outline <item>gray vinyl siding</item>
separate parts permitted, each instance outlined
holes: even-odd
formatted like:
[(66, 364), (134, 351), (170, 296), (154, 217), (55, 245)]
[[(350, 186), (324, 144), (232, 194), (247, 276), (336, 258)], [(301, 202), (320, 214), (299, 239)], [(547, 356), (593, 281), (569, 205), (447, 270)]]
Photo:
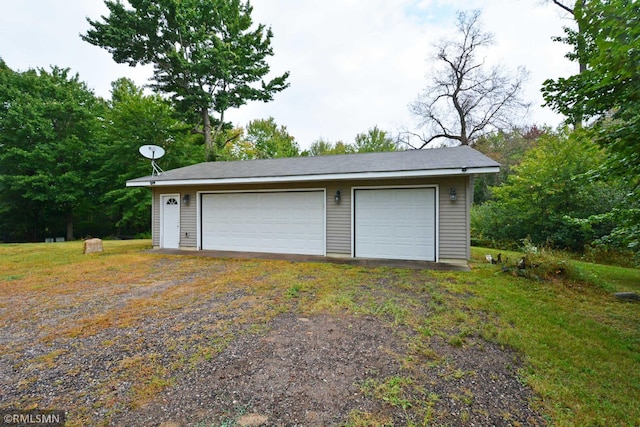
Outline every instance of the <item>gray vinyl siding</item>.
[[(344, 183), (329, 183), (326, 188), (326, 250), (327, 254), (351, 255), (351, 186)], [(335, 203), (335, 193), (339, 190), (341, 194), (340, 203)]]
[[(467, 177), (444, 178), (440, 182), (440, 216), (439, 229), (440, 233), (439, 244), (440, 251), (439, 256), (442, 259), (469, 259), (469, 216), (467, 208), (468, 200), (468, 193), (467, 189), (468, 181)], [(449, 193), (451, 187), (456, 188), (457, 201), (451, 201)]]
[(152, 244), (155, 248), (160, 246), (160, 221), (159, 217), (160, 207), (160, 195), (163, 190), (155, 188), (152, 192)]
[[(468, 176), (438, 178), (348, 181), (343, 181), (282, 184), (203, 186), (175, 187), (157, 187), (153, 189), (153, 204), (152, 221), (153, 243), (155, 247), (159, 246), (160, 222), (159, 224), (160, 210), (159, 200), (161, 194), (180, 194), (181, 212), (181, 247), (196, 249), (198, 228), (197, 221), (198, 192), (245, 190), (279, 190), (309, 188), (326, 188), (326, 254), (331, 255), (351, 255), (352, 240), (351, 196), (353, 187), (385, 186), (392, 187), (437, 185), (439, 189), (439, 202), (438, 223), (439, 227), (438, 244), (439, 259), (469, 259), (469, 219), (470, 193)], [(456, 187), (457, 200), (453, 203), (449, 197), (450, 187)], [(182, 203), (183, 194), (190, 194), (189, 206)], [(335, 194), (338, 189), (341, 193), (341, 203), (335, 203)]]
[[(197, 216), (196, 201), (197, 197), (196, 193), (183, 190), (182, 188), (180, 195), (181, 199), (180, 222), (181, 235), (180, 240), (180, 247), (189, 248), (196, 248), (197, 244)], [(189, 194), (190, 200), (187, 206), (182, 200), (185, 194)]]
[(467, 240), (468, 244), (466, 246), (466, 258), (467, 260), (471, 259), (471, 232), (470, 221), (472, 204), (474, 203), (475, 181), (476, 175), (470, 175), (467, 180), (467, 202), (466, 206), (467, 222)]

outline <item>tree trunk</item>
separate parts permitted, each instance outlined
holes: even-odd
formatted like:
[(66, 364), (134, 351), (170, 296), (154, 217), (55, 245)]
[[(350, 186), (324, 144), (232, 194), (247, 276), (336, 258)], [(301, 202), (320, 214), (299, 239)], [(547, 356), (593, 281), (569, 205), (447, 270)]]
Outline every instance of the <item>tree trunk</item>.
[(212, 129), (208, 110), (206, 107), (201, 109), (201, 113), (203, 122), (203, 131), (205, 146), (205, 158), (207, 161), (211, 161), (215, 160), (215, 149), (211, 131)]
[[(553, 0), (553, 3), (571, 14), (578, 25), (578, 52), (583, 54), (585, 45), (584, 47), (583, 31), (580, 23), (576, 18), (576, 14), (577, 10), (586, 7), (586, 0), (575, 0), (573, 7), (568, 6), (557, 0)], [(583, 120), (583, 113), (576, 113), (574, 126), (581, 129)], [(587, 69), (587, 65), (584, 61), (584, 58), (579, 58), (579, 72), (580, 74), (584, 73)]]
[[(580, 52), (583, 52), (585, 47), (584, 44), (583, 30), (580, 22), (578, 22), (578, 48)], [(583, 122), (583, 116), (582, 111), (576, 114), (574, 126), (577, 128), (582, 128)], [(585, 63), (585, 59), (581, 57), (579, 61), (579, 73), (582, 74), (586, 72), (587, 68), (587, 64)], [(584, 2), (582, 4), (584, 7)], [(578, 5), (578, 2), (575, 3)]]
[(66, 241), (70, 241), (74, 240), (73, 231), (73, 214), (69, 212), (66, 216)]

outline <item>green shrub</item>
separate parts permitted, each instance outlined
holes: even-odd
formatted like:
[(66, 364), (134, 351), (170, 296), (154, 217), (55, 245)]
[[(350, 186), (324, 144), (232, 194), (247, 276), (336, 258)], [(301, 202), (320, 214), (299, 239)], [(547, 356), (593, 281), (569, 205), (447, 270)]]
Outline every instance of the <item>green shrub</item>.
[(491, 189), (494, 200), (472, 209), (471, 220), (471, 230), (474, 240), (483, 243), (499, 242), (504, 247), (513, 247), (515, 242), (527, 237), (535, 244), (581, 253), (585, 245), (610, 234), (615, 225), (614, 221), (584, 222), (586, 218), (597, 217), (612, 211), (624, 198), (624, 183), (620, 180), (607, 182), (594, 179), (590, 172), (598, 169), (606, 157), (604, 152), (578, 132), (571, 133), (565, 129), (555, 134), (547, 134), (539, 138), (537, 146), (527, 151), (521, 163), (513, 168), (513, 173), (503, 185)]

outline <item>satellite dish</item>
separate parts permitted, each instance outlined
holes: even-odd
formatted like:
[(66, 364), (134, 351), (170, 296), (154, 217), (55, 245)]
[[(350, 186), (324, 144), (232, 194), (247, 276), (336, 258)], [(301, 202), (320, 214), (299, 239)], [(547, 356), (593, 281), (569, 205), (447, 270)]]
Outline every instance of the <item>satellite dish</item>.
[(140, 154), (146, 158), (151, 160), (152, 168), (152, 175), (159, 175), (163, 172), (161, 168), (155, 163), (155, 160), (161, 158), (165, 154), (165, 150), (162, 147), (154, 145), (144, 145), (139, 148)]
[(154, 145), (144, 145), (139, 148), (139, 152), (146, 158), (153, 160), (161, 158), (165, 153), (165, 151), (162, 147)]

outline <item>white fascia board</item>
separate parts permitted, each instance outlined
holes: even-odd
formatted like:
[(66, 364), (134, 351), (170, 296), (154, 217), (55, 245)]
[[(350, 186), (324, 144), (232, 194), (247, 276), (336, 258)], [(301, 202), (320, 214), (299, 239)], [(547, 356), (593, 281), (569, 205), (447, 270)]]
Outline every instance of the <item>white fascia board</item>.
[(499, 166), (494, 167), (464, 168), (443, 169), (407, 171), (371, 172), (334, 174), (305, 175), (267, 177), (252, 177), (212, 179), (153, 180), (145, 181), (128, 181), (125, 186), (130, 187), (168, 186), (242, 184), (304, 182), (345, 180), (376, 179), (409, 178), (432, 177), (440, 176), (463, 175), (499, 173)]

